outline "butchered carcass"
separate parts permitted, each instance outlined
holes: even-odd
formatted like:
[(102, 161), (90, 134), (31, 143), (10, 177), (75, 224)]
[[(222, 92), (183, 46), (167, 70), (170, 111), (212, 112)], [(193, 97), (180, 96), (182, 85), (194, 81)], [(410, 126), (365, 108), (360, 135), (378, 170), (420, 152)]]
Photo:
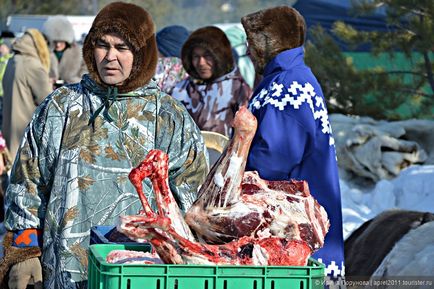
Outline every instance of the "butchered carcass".
[[(256, 172), (244, 172), (248, 151), (256, 129), (256, 119), (246, 108), (242, 108), (237, 113), (234, 120), (234, 135), (227, 148), (213, 168), (199, 191), (198, 199), (189, 210), (184, 221), (168, 186), (167, 171), (167, 155), (160, 151), (156, 150), (150, 152), (144, 162), (130, 173), (130, 179), (136, 187), (144, 208), (143, 214), (135, 216), (122, 216), (118, 230), (134, 240), (149, 240), (165, 263), (218, 264), (287, 265), (305, 265), (309, 256), (322, 245), (329, 226), (326, 212), (310, 195), (307, 183), (303, 181), (267, 181), (260, 179)], [(158, 213), (153, 212), (143, 194), (141, 181), (148, 176), (152, 181), (156, 197)], [(198, 237), (200, 242), (196, 241), (194, 236)]]
[[(306, 181), (266, 181), (261, 179), (256, 172), (245, 172), (240, 187), (238, 201), (230, 202), (224, 206), (207, 205), (206, 198), (199, 198), (186, 215), (187, 222), (199, 238), (209, 243), (221, 244), (245, 236), (260, 238), (269, 235), (284, 238), (306, 241), (312, 249), (316, 250), (323, 246), (325, 234), (327, 233), (329, 225), (326, 212), (311, 195)], [(205, 193), (206, 188), (202, 187)]]

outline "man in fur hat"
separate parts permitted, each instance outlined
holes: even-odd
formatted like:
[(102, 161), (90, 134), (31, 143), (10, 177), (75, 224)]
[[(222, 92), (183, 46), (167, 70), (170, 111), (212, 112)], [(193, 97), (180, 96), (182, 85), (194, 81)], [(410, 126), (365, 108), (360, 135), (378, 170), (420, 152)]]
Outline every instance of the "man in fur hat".
[(334, 142), (322, 90), (311, 70), (304, 63), (304, 45), (306, 30), (306, 26), (303, 17), (294, 9), (287, 6), (282, 6), (264, 10), (244, 16), (241, 20), (247, 34), (249, 50), (257, 72), (263, 75), (263, 79), (254, 92), (249, 107), (258, 120), (258, 128), (250, 149), (246, 170), (256, 170), (263, 179), (272, 180), (280, 180), (299, 179), (307, 181), (312, 194), (327, 211), (331, 226), (326, 238), (324, 247), (313, 255), (326, 265), (328, 274), (336, 277), (344, 275), (344, 255), (340, 190)]
[(246, 105), (251, 95), (251, 89), (242, 77), (234, 63), (230, 42), (222, 30), (216, 27), (209, 26), (194, 31), (189, 37), (183, 46), (181, 53), (182, 64), (189, 75), (187, 79), (177, 84), (172, 93), (173, 97), (181, 101), (186, 107), (201, 130), (217, 132), (230, 137), (232, 130), (231, 125), (236, 111), (243, 105)]
[[(23, 263), (32, 260), (33, 264), (42, 261), (44, 288), (54, 289), (85, 288), (87, 276), (87, 249), (89, 242), (89, 229), (95, 225), (117, 225), (119, 215), (136, 214), (142, 207), (133, 186), (128, 180), (129, 171), (140, 163), (151, 149), (159, 149), (169, 154), (169, 185), (181, 209), (185, 211), (195, 199), (198, 186), (202, 184), (207, 173), (207, 167), (203, 142), (200, 132), (184, 106), (160, 90), (153, 80), (157, 61), (157, 50), (153, 21), (147, 11), (133, 4), (114, 2), (103, 8), (96, 17), (83, 45), (83, 53), (90, 75), (84, 75), (80, 83), (64, 86), (53, 92), (36, 111), (24, 135), (11, 175), (11, 181), (6, 194), (6, 211), (5, 226), (8, 231), (5, 238), (5, 256), (0, 268), (0, 279), (11, 268), (9, 274), (9, 284), (11, 288), (22, 288), (15, 283), (23, 284), (35, 273), (31, 270), (21, 270)], [(154, 207), (151, 184), (144, 181), (144, 191)]]
[(54, 87), (62, 85), (62, 84), (75, 83), (80, 81), (83, 74), (87, 73), (86, 65), (83, 59), (80, 45), (76, 43), (74, 33), (73, 27), (67, 17), (62, 15), (58, 15), (54, 16), (50, 16), (43, 25), (43, 31), (49, 40), (52, 51), (51, 58), (50, 77), (54, 83)]

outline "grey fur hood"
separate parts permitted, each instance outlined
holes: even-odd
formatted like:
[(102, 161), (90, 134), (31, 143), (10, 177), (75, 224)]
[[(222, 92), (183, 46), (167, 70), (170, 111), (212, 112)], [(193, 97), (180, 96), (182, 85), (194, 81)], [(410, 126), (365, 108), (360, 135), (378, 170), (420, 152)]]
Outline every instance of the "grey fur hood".
[(46, 21), (43, 26), (43, 30), (42, 32), (46, 35), (49, 40), (51, 45), (55, 41), (64, 41), (71, 45), (75, 39), (73, 27), (69, 20), (68, 20), (66, 16), (60, 15), (50, 16)]

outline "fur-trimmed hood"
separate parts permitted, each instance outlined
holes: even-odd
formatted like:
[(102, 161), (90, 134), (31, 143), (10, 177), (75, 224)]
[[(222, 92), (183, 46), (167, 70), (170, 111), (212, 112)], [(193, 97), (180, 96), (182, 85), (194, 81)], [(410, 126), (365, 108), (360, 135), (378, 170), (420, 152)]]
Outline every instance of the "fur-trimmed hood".
[(213, 75), (208, 81), (212, 81), (230, 72), (234, 69), (234, 61), (230, 43), (224, 32), (219, 28), (212, 26), (208, 26), (196, 30), (190, 35), (183, 46), (181, 54), (183, 66), (189, 75), (196, 79), (200, 79), (200, 78), (192, 63), (192, 52), (195, 47), (200, 47), (209, 51), (215, 60), (215, 65)]
[(119, 92), (129, 92), (143, 86), (148, 83), (155, 73), (158, 55), (155, 34), (155, 27), (151, 15), (145, 10), (137, 5), (121, 2), (114, 2), (104, 7), (97, 15), (88, 34), (85, 39), (83, 46), (83, 56), (89, 71), (90, 76), (101, 86), (105, 87), (108, 86), (101, 81), (94, 58), (94, 49), (96, 41), (104, 35), (110, 33), (117, 33), (127, 42), (132, 46), (134, 57), (133, 67), (129, 78), (125, 81), (123, 85), (118, 87)]
[(252, 57), (255, 61), (257, 72), (262, 74), (266, 64), (282, 51), (298, 47), (304, 45), (306, 34), (306, 25), (303, 16), (295, 9), (288, 6), (280, 6), (272, 8), (266, 9), (241, 17), (241, 22), (246, 32), (248, 38), (249, 48), (252, 52)]
[(29, 55), (39, 59), (44, 69), (48, 73), (50, 66), (50, 52), (48, 46), (44, 37), (40, 31), (32, 28), (25, 31), (24, 35), (20, 38), (16, 40), (12, 46), (14, 51), (23, 55)]
[(51, 45), (55, 41), (65, 41), (70, 45), (74, 42), (75, 38), (73, 27), (71, 23), (66, 16), (60, 15), (50, 16), (45, 22), (43, 26), (42, 32), (46, 35), (49, 40)]

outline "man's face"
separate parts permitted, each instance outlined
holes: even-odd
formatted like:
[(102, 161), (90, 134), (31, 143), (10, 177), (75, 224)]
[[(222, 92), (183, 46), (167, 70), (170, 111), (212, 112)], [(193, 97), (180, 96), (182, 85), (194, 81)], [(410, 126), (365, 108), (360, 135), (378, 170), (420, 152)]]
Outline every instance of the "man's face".
[(57, 51), (61, 51), (65, 50), (65, 49), (67, 45), (68, 44), (64, 41), (55, 41), (53, 42), (54, 46), (54, 50)]
[(134, 57), (131, 49), (127, 43), (117, 34), (106, 34), (96, 41), (96, 44), (94, 50), (94, 55), (99, 75), (103, 82), (108, 85), (122, 85), (130, 75), (132, 70)]
[(202, 80), (206, 80), (210, 79), (213, 75), (214, 65), (215, 67), (215, 61), (213, 57), (209, 51), (200, 47), (196, 47), (193, 49), (192, 56), (192, 64), (199, 76)]

